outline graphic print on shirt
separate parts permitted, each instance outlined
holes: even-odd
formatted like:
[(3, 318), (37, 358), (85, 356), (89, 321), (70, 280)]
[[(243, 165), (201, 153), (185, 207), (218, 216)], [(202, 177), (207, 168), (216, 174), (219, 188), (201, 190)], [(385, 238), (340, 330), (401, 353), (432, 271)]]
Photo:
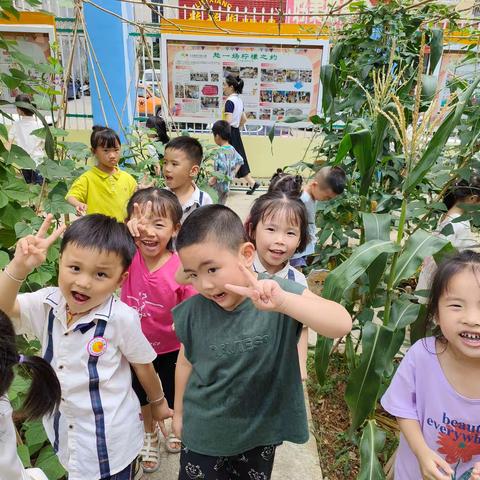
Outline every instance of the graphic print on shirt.
[(145, 292), (139, 292), (138, 297), (127, 295), (127, 299), (131, 300), (137, 305), (130, 305), (139, 313), (140, 319), (147, 318), (151, 318), (151, 314), (148, 310), (147, 305), (158, 307), (164, 309), (164, 305), (158, 303), (152, 302), (146, 298), (149, 298)]
[(476, 425), (457, 420), (451, 417), (444, 411), (441, 419), (427, 418), (425, 428), (434, 428), (437, 432), (437, 450), (440, 455), (444, 457), (446, 462), (453, 466), (455, 473), (451, 476), (452, 480), (469, 480), (472, 471), (472, 468), (465, 472), (459, 477), (457, 477), (457, 469), (461, 464), (470, 462), (474, 456), (480, 456), (480, 425)]

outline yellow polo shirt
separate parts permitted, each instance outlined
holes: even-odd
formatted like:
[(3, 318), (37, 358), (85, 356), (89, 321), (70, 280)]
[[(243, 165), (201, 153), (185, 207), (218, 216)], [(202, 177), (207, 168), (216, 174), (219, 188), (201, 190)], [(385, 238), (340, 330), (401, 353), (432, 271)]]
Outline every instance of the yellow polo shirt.
[(81, 202), (87, 204), (87, 214), (99, 213), (116, 218), (118, 221), (123, 222), (126, 217), (126, 207), (129, 200), (137, 188), (137, 184), (134, 178), (129, 174), (119, 169), (113, 174), (106, 173), (96, 167), (92, 167), (91, 169), (83, 174), (77, 179), (73, 183), (66, 197), (72, 196)]

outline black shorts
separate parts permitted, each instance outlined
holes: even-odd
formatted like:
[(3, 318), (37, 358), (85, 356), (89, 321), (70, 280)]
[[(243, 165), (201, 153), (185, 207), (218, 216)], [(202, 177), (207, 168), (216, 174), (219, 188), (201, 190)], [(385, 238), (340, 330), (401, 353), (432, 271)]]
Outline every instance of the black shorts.
[[(175, 369), (179, 350), (168, 353), (157, 355), (156, 359), (153, 362), (154, 367), (160, 378), (167, 401), (170, 408), (174, 408)], [(141, 406), (148, 405), (147, 396), (136, 375), (132, 367), (132, 386), (139, 399)]]

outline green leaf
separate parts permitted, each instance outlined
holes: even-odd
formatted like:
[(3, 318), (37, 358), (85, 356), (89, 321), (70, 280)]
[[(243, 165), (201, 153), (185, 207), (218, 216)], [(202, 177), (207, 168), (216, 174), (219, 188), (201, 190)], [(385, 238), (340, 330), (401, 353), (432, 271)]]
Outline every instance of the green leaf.
[(335, 159), (332, 165), (336, 165), (340, 164), (347, 155), (351, 149), (352, 148), (352, 144), (351, 140), (350, 135), (348, 132), (342, 139), (338, 147), (337, 153)]
[(27, 152), (17, 145), (13, 144), (9, 152), (3, 152), (2, 156), (7, 164), (14, 164), (20, 168), (31, 169), (35, 169), (36, 165)]
[(421, 230), (417, 230), (414, 234), (409, 237), (404, 247), (402, 252), (399, 256), (393, 281), (394, 288), (401, 280), (409, 278), (414, 274), (425, 258), (434, 254), (448, 244), (448, 240), (435, 236), (428, 232)]
[(480, 80), (479, 75), (460, 96), (455, 108), (450, 111), (434, 134), (420, 160), (409, 174), (403, 186), (403, 191), (410, 194), (414, 188), (421, 182), (424, 177), (441, 155), (443, 149), (457, 124), (459, 123), (467, 102), (470, 98), (475, 90)]
[(350, 411), (351, 417), (350, 433), (355, 432), (375, 409), (377, 398), (380, 389), (383, 374), (387, 365), (392, 360), (386, 356), (386, 351), (391, 343), (394, 331), (388, 327), (369, 322), (363, 327), (362, 348), (362, 352), (359, 365), (351, 374), (348, 380), (345, 395), (345, 399)]
[(309, 116), (309, 120), (312, 124), (317, 125), (322, 123), (322, 120), (320, 116), (318, 115), (314, 115), (310, 117)]
[(9, 184), (3, 186), (3, 192), (9, 199), (18, 201), (19, 202), (26, 202), (35, 197), (35, 193), (32, 193), (29, 189), (29, 185), (25, 183), (22, 178), (22, 180), (16, 180)]
[(60, 463), (51, 445), (47, 445), (41, 450), (37, 459), (35, 463), (35, 467), (42, 469), (49, 479), (50, 480), (58, 480), (63, 477), (66, 473), (64, 469)]
[(391, 312), (389, 323), (388, 325), (394, 330), (403, 329), (412, 323), (416, 320), (419, 314), (420, 310), (420, 305), (413, 303), (409, 300), (401, 298), (393, 302)]
[(0, 251), (0, 268), (2, 268), (2, 269), (10, 262), (10, 258), (7, 252), (4, 251)]
[(322, 294), (322, 297), (339, 302), (345, 292), (366, 270), (379, 255), (383, 253), (394, 253), (400, 249), (394, 242), (379, 240), (372, 240), (356, 248), (351, 256), (328, 275), (326, 279)]
[(318, 382), (321, 386), (325, 383), (326, 379), (326, 373), (328, 368), (330, 352), (333, 345), (333, 340), (322, 336), (318, 334), (317, 341), (315, 351), (315, 362), (314, 364)]
[(421, 95), (422, 101), (427, 102), (431, 102), (434, 100), (437, 88), (438, 82), (438, 78), (433, 75), (422, 75), (422, 86)]
[(364, 129), (359, 131), (350, 133), (353, 154), (357, 162), (357, 165), (361, 175), (365, 175), (373, 162), (371, 134), (369, 130)]
[(386, 436), (385, 432), (377, 428), (375, 420), (369, 420), (363, 430), (360, 445), (360, 471), (357, 480), (381, 480), (385, 478), (385, 475), (382, 467), (378, 459), (378, 456), (381, 452), (385, 443)]
[(334, 100), (337, 92), (336, 83), (336, 78), (335, 67), (331, 63), (326, 65), (322, 65), (320, 73), (320, 78), (322, 85), (322, 108), (324, 116), (332, 116), (334, 109)]
[(24, 467), (27, 468), (31, 467), (30, 456), (29, 450), (27, 445), (23, 444), (17, 446), (17, 453), (21, 460)]
[(432, 29), (431, 31), (430, 52), (430, 56), (429, 73), (433, 74), (438, 63), (442, 55), (443, 47), (443, 29)]
[(350, 333), (346, 336), (345, 345), (345, 355), (347, 362), (349, 370), (352, 371), (356, 368), (356, 361), (357, 357), (354, 348), (351, 334)]
[(4, 193), (0, 191), (0, 209), (4, 207), (8, 204), (8, 198)]
[(65, 178), (71, 178), (72, 174), (72, 170), (64, 165), (50, 159), (46, 159), (38, 168), (40, 172), (45, 178), (49, 178), (50, 180), (54, 179)]
[(8, 131), (5, 125), (4, 124), (0, 124), (0, 136), (7, 140), (8, 140)]
[(48, 439), (41, 421), (37, 419), (36, 421), (28, 422), (26, 425), (25, 435), (25, 439), (28, 445), (37, 445), (42, 444), (48, 440)]

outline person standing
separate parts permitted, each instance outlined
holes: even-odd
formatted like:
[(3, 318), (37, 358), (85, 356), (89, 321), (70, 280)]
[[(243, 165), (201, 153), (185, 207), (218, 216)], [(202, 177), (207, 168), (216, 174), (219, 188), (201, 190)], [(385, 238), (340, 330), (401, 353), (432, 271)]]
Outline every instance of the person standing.
[(238, 77), (230, 74), (225, 77), (224, 86), (224, 94), (227, 98), (224, 109), (224, 119), (231, 125), (231, 144), (242, 157), (244, 162), (235, 176), (238, 178), (245, 178), (250, 187), (246, 193), (251, 196), (260, 185), (251, 175), (250, 169), (245, 151), (240, 133), (240, 129), (244, 126), (247, 120), (244, 110), (243, 102), (239, 95), (243, 92), (244, 82)]

